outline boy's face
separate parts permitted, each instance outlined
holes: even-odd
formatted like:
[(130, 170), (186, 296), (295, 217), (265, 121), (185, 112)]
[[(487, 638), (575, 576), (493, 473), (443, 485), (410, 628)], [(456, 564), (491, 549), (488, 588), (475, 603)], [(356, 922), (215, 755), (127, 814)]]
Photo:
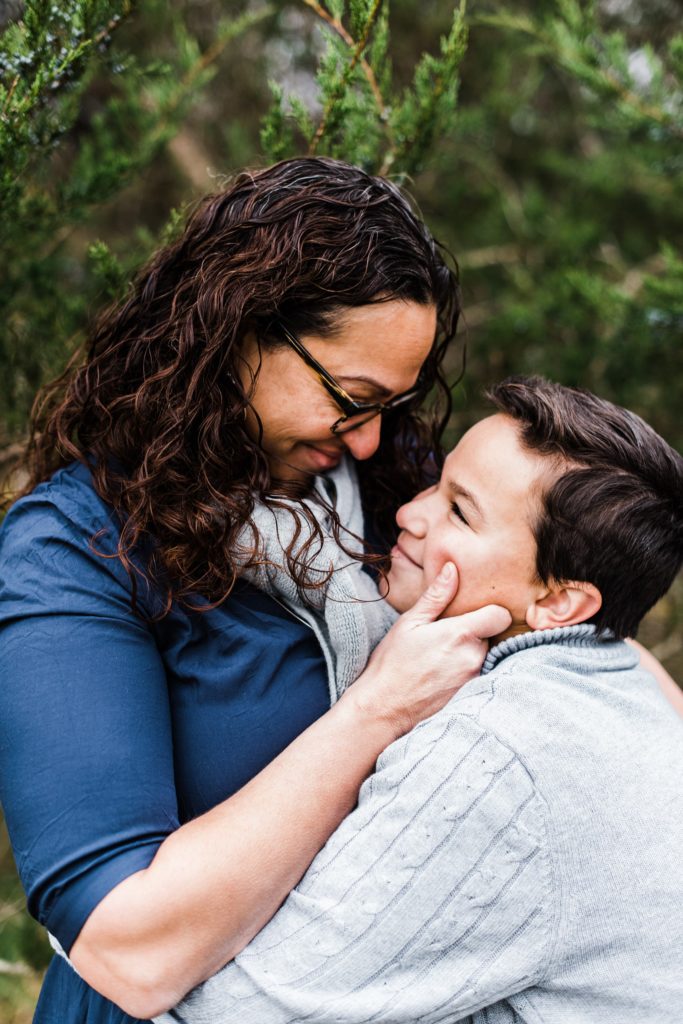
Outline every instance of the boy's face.
[(410, 608), (448, 560), (456, 564), (459, 576), (459, 590), (443, 615), (453, 616), (493, 603), (509, 609), (513, 622), (506, 635), (527, 630), (526, 610), (548, 590), (537, 578), (535, 570), (536, 546), (531, 527), (539, 510), (541, 483), (547, 482), (553, 461), (522, 448), (514, 419), (498, 413), (482, 421), (469, 430), (447, 458), (439, 484), (423, 492), (399, 510), (396, 519), (402, 531), (392, 552), (388, 600), (399, 612)]

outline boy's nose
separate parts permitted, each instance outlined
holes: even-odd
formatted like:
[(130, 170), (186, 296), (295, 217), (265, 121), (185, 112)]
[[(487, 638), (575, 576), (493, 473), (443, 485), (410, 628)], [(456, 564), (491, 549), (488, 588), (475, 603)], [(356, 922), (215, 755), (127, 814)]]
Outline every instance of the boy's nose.
[(378, 415), (355, 429), (339, 435), (346, 447), (356, 460), (363, 460), (372, 456), (379, 446), (381, 430), (381, 417)]
[(426, 511), (424, 506), (423, 497), (427, 492), (421, 492), (411, 501), (405, 504), (399, 508), (396, 514), (396, 521), (398, 526), (402, 529), (416, 537), (422, 538), (426, 536), (427, 530), (427, 518), (425, 514)]

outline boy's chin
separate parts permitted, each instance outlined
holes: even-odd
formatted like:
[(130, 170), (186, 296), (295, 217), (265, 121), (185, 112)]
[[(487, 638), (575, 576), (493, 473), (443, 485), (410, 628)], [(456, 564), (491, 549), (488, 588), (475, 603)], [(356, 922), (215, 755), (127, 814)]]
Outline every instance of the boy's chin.
[(407, 611), (415, 604), (417, 597), (404, 593), (405, 588), (394, 581), (393, 582), (387, 577), (380, 578), (378, 587), (380, 594), (393, 609), (400, 613)]

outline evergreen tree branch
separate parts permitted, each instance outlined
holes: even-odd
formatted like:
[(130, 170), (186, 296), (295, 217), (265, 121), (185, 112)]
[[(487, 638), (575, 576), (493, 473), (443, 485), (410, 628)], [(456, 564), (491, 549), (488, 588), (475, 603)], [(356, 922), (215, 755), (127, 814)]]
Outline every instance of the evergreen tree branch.
[(37, 167), (63, 135), (72, 127), (77, 115), (78, 101), (93, 63), (94, 50), (108, 48), (113, 33), (132, 12), (132, 0), (119, 0), (116, 13), (111, 16), (112, 3), (104, 16), (107, 20), (91, 27), (89, 36), (84, 12), (96, 18), (99, 10), (84, 3), (62, 15), (55, 5), (47, 11), (40, 0), (34, 0), (26, 6), (22, 22), (5, 29), (0, 37), (0, 58), (2, 71), (14, 73), (9, 88), (5, 89), (0, 80), (0, 97), (4, 98), (0, 120), (0, 157), (2, 186), (0, 204), (0, 216), (15, 217), (26, 193), (25, 176), (28, 168)]
[(340, 76), (336, 87), (331, 94), (326, 105), (308, 151), (308, 155), (314, 155), (324, 135), (331, 115), (336, 105), (342, 97), (345, 89), (368, 44), (370, 34), (379, 16), (383, 0), (374, 0), (365, 22), (363, 31), (354, 48), (352, 56), (350, 61)]
[(129, 17), (133, 9), (132, 0), (125, 0), (121, 14), (113, 16), (105, 27), (88, 42), (90, 46), (97, 46), (105, 42), (109, 44), (112, 33), (121, 26), (125, 19)]
[[(194, 92), (202, 75), (218, 60), (228, 43), (235, 37), (272, 13), (274, 8), (269, 4), (258, 11), (249, 13), (228, 23), (211, 46), (189, 67), (164, 105), (156, 111), (157, 115), (156, 123), (146, 142), (146, 152), (152, 154), (167, 141), (169, 133), (174, 128), (174, 120), (180, 107)], [(53, 233), (49, 243), (41, 253), (40, 260), (49, 260), (78, 228), (79, 217), (73, 217), (70, 222), (63, 225)], [(149, 160), (144, 158), (145, 164)]]
[(466, 0), (460, 0), (460, 4), (454, 11), (451, 29), (448, 36), (441, 39), (441, 54), (438, 59), (425, 52), (416, 68), (412, 90), (407, 92), (401, 104), (392, 113), (391, 121), (395, 136), (399, 141), (388, 149), (379, 173), (385, 176), (395, 163), (399, 163), (399, 170), (404, 173), (414, 173), (420, 166), (433, 144), (439, 130), (448, 130), (455, 116), (458, 84), (458, 68), (467, 46), (467, 26), (465, 20)]
[(2, 116), (4, 118), (8, 109), (10, 105), (16, 88), (20, 80), (20, 76), (17, 72), (11, 84), (3, 107)]
[[(61, 88), (64, 83), (66, 73), (71, 66), (84, 59), (94, 49), (105, 44), (109, 46), (113, 32), (122, 25), (132, 12), (132, 0), (124, 0), (121, 13), (114, 15), (104, 27), (95, 36), (83, 40), (77, 47), (64, 57), (62, 63), (54, 68), (55, 81)], [(34, 88), (27, 91), (23, 101), (16, 106), (12, 113), (26, 119), (32, 112), (45, 104), (45, 95), (42, 89)], [(16, 87), (21, 80), (21, 75), (17, 74), (13, 81), (8, 94), (3, 112), (4, 119)]]
[(478, 269), (483, 267), (498, 266), (520, 262), (523, 258), (528, 259), (528, 252), (523, 252), (521, 247), (514, 243), (489, 246), (465, 251), (458, 254), (458, 264), (461, 269)]
[(167, 129), (170, 119), (187, 97), (192, 94), (202, 74), (215, 64), (227, 45), (231, 40), (270, 15), (274, 12), (274, 6), (270, 4), (254, 12), (248, 12), (235, 20), (228, 23), (212, 45), (205, 51), (185, 73), (172, 98), (163, 108), (163, 118), (158, 122), (157, 133), (161, 140)]
[[(303, 0), (303, 3), (309, 7), (337, 33), (351, 49), (354, 45), (355, 41), (339, 19), (335, 18), (330, 14), (315, 0)], [(382, 114), (385, 107), (384, 99), (373, 69), (365, 57), (360, 57), (360, 64), (365, 75), (377, 106), (378, 112)]]
[[(589, 65), (581, 52), (568, 54), (552, 33), (541, 28), (530, 18), (505, 14), (482, 14), (472, 18), (470, 23), (519, 32), (533, 38), (541, 47), (546, 56), (554, 57), (564, 69), (574, 76), (579, 78), (595, 90), (598, 84), (609, 92), (642, 119), (651, 120), (670, 131), (678, 137), (683, 137), (683, 126), (670, 114), (663, 109), (646, 102), (631, 89), (609, 68)], [(599, 54), (593, 51), (592, 56), (598, 61)]]

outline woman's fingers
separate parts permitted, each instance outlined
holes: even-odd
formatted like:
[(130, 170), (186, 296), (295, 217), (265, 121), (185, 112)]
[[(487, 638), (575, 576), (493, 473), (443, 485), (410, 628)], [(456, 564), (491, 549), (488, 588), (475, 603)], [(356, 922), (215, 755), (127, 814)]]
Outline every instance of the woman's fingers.
[(511, 623), (511, 614), (503, 607), (490, 605), (459, 616), (440, 618), (452, 602), (458, 590), (458, 573), (454, 563), (446, 563), (438, 576), (409, 611), (403, 614), (374, 652), (367, 669), (352, 687), (353, 698), (372, 714), (389, 719), (397, 724), (397, 735), (407, 731), (420, 721), (439, 710), (461, 686), (478, 674), (488, 649), (487, 640), (504, 632)]
[(453, 623), (461, 634), (481, 639), (493, 637), (502, 633), (511, 625), (512, 617), (509, 611), (501, 606), (495, 605), (488, 605), (476, 610), (461, 615), (448, 621)]
[[(459, 584), (458, 572), (454, 563), (446, 562), (438, 575), (424, 592), (412, 608), (402, 616), (402, 621), (414, 627), (436, 621), (455, 598)], [(452, 630), (457, 630), (459, 634), (483, 639), (498, 635), (508, 628), (512, 620), (509, 611), (499, 605), (487, 605), (477, 610), (454, 617), (448, 621), (453, 623)]]
[(403, 621), (409, 622), (415, 625), (435, 621), (445, 610), (454, 598), (458, 590), (459, 580), (456, 566), (451, 562), (446, 562), (438, 575), (424, 592), (412, 608), (404, 614)]

